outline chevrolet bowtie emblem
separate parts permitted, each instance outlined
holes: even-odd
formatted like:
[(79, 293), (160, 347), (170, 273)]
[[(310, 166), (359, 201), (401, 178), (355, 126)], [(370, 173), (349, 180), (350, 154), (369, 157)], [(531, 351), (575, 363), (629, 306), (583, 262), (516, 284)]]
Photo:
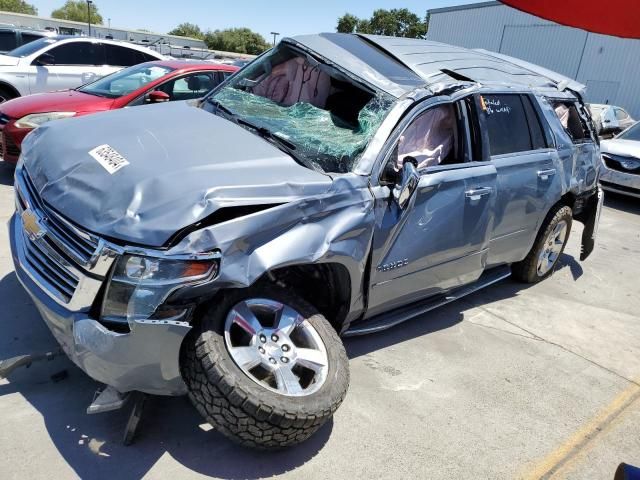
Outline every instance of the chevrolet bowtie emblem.
[(24, 231), (25, 230), (32, 241), (43, 236), (44, 235), (44, 231), (41, 226), (37, 215), (33, 211), (29, 210), (26, 210), (21, 214)]

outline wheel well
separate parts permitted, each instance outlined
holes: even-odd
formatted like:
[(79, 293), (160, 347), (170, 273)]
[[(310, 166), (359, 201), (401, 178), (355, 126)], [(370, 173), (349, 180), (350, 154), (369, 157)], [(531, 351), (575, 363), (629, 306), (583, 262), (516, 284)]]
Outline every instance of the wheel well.
[(5, 89), (12, 93), (15, 96), (12, 98), (20, 97), (21, 95), (17, 89), (13, 86), (5, 82), (0, 82), (0, 89)]
[(334, 263), (325, 264), (309, 264), (284, 267), (267, 272), (259, 281), (273, 282), (285, 288), (293, 290), (301, 297), (318, 309), (338, 332), (349, 310), (351, 295), (351, 287), (350, 276), (347, 269), (343, 265)]
[(563, 195), (558, 203), (562, 205), (567, 206), (573, 209), (576, 201), (576, 196), (572, 193), (569, 192)]

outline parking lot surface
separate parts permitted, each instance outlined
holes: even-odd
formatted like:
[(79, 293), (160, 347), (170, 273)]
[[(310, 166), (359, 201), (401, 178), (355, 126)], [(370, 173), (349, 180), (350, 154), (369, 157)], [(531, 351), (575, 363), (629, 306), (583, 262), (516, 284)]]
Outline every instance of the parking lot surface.
[[(581, 226), (576, 223), (559, 269), (551, 278), (533, 287), (506, 281), (387, 332), (345, 340), (350, 359), (351, 385), (347, 398), (331, 422), (307, 442), (295, 448), (276, 452), (256, 452), (238, 447), (204, 424), (186, 398), (152, 398), (147, 404), (136, 443), (128, 448), (120, 444), (128, 412), (122, 411), (89, 416), (84, 413), (98, 385), (62, 357), (15, 372), (8, 380), (0, 380), (0, 479), (97, 478), (260, 478), (278, 476), (309, 479), (344, 478), (539, 478), (610, 479), (620, 461), (640, 465), (640, 328), (640, 201), (609, 194), (603, 210), (597, 249), (585, 263), (578, 262)], [(17, 280), (12, 268), (6, 224), (13, 211), (12, 171), (0, 163), (0, 358), (55, 349), (56, 343)]]

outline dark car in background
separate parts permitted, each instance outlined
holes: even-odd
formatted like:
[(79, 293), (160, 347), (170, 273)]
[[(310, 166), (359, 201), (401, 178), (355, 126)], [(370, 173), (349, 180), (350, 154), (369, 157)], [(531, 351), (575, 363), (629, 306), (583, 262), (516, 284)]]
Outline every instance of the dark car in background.
[(22, 140), (33, 129), (48, 121), (86, 115), (102, 111), (168, 101), (187, 100), (201, 97), (219, 84), (228, 76), (237, 71), (238, 67), (207, 62), (167, 60), (139, 64), (119, 71), (93, 82), (74, 89), (31, 95), (14, 99), (0, 104), (0, 157), (6, 162), (16, 164), (20, 153)]
[(5, 53), (23, 45), (42, 38), (45, 37), (56, 36), (55, 32), (43, 30), (37, 30), (28, 28), (0, 25), (0, 53)]

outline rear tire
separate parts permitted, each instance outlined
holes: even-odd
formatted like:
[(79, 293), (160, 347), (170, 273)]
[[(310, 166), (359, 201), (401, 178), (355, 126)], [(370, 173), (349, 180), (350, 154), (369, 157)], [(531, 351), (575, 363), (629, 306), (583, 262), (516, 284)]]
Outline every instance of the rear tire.
[(573, 217), (571, 208), (567, 206), (556, 205), (548, 214), (539, 231), (533, 246), (525, 259), (512, 265), (512, 275), (515, 279), (525, 283), (536, 283), (548, 277), (554, 272), (558, 261), (564, 250), (569, 237)]
[[(241, 445), (264, 449), (282, 448), (300, 443), (308, 438), (330, 419), (345, 397), (349, 382), (348, 360), (342, 343), (333, 327), (314, 307), (287, 291), (271, 285), (227, 292), (205, 313), (184, 344), (181, 364), (182, 374), (189, 391), (189, 398), (202, 416), (223, 434)], [(297, 318), (286, 331), (278, 319), (285, 318), (284, 307), (288, 307), (286, 318)], [(310, 333), (309, 342), (301, 347), (297, 345), (306, 341), (300, 330)], [(320, 359), (315, 363), (307, 361), (311, 352)], [(274, 307), (272, 312), (260, 310), (265, 305)], [(305, 370), (305, 362), (318, 370)], [(238, 353), (239, 349), (247, 349), (241, 357)], [(282, 367), (287, 374), (275, 371)], [(243, 341), (246, 346), (235, 346)], [(273, 325), (269, 329), (269, 317)], [(326, 367), (320, 366), (326, 359)], [(284, 306), (280, 311), (276, 305)]]
[(11, 90), (5, 87), (0, 87), (0, 103), (4, 103), (4, 102), (18, 97), (20, 95), (17, 95)]

